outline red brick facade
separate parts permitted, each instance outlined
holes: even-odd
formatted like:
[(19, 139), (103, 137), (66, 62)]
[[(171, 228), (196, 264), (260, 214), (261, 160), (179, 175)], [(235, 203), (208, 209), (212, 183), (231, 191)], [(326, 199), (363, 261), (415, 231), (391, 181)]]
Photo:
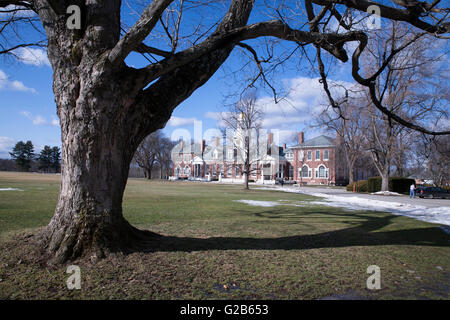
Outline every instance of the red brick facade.
[[(273, 180), (280, 178), (287, 180), (294, 180), (298, 183), (303, 184), (311, 184), (334, 185), (336, 181), (336, 146), (334, 140), (325, 136), (320, 136), (303, 142), (304, 136), (302, 132), (299, 135), (299, 145), (288, 148), (285, 145), (279, 149), (279, 154), (276, 161), (269, 165), (263, 161), (252, 164), (253, 170), (249, 177), (250, 180), (261, 181), (264, 174), (264, 180)], [(173, 170), (173, 176), (183, 179), (193, 178), (194, 179), (201, 179), (208, 178), (212, 180), (216, 180), (220, 178), (229, 179), (243, 179), (243, 164), (236, 161), (224, 161), (222, 156), (217, 156), (216, 153), (223, 153), (222, 148), (216, 140), (213, 147), (206, 146), (204, 140), (201, 147), (201, 155), (196, 155), (194, 150), (186, 153), (180, 152), (178, 155), (178, 160), (174, 161)], [(193, 144), (192, 149), (196, 149)]]

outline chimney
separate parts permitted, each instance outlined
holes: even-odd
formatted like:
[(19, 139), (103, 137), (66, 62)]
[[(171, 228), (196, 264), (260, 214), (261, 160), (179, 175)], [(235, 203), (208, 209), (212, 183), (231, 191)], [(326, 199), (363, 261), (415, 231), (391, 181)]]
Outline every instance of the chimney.
[(269, 133), (268, 136), (268, 145), (270, 146), (273, 142), (273, 133)]
[(214, 141), (215, 145), (215, 147), (218, 147), (220, 143), (220, 137), (215, 137)]
[(299, 132), (299, 138), (298, 140), (299, 144), (305, 143), (304, 142), (304, 134), (303, 132)]

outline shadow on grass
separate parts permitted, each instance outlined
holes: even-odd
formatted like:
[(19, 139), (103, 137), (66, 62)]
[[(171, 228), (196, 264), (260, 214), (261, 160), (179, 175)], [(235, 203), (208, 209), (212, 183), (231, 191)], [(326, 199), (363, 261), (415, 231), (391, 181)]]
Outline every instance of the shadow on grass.
[[(391, 224), (393, 220), (398, 219), (400, 216), (389, 215), (380, 217), (354, 213), (338, 214), (327, 212), (327, 215), (333, 215), (344, 219), (359, 218), (362, 222), (351, 221), (352, 227), (320, 233), (272, 238), (225, 237), (198, 238), (186, 237), (160, 236), (149, 242), (138, 251), (144, 252), (167, 251), (184, 251), (229, 250), (290, 250), (363, 246), (402, 245), (435, 246), (448, 247), (450, 236), (438, 227), (419, 228), (388, 231), (376, 231)], [(263, 211), (266, 219), (270, 213), (276, 219), (276, 212), (270, 211)], [(315, 212), (311, 211), (301, 213), (308, 215), (325, 213), (319, 211)], [(255, 216), (262, 216), (258, 212)], [(330, 222), (340, 222), (331, 220)]]

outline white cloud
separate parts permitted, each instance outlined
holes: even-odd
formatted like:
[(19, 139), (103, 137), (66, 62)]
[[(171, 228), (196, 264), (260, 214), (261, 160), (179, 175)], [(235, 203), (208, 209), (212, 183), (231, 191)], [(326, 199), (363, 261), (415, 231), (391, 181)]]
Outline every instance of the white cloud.
[(50, 66), (50, 63), (48, 59), (46, 51), (42, 50), (43, 49), (25, 48), (20, 48), (14, 51), (14, 52), (18, 57), (18, 59), (22, 62), (26, 64), (37, 66), (39, 67), (44, 66)]
[(205, 118), (209, 118), (215, 120), (220, 120), (221, 118), (221, 113), (219, 112), (206, 112), (204, 116)]
[(59, 120), (54, 117), (53, 118), (51, 121), (40, 115), (37, 115), (35, 116), (31, 113), (27, 111), (21, 111), (20, 114), (32, 121), (33, 125), (40, 125), (59, 126)]
[(6, 90), (17, 91), (26, 92), (37, 93), (37, 92), (34, 88), (30, 88), (24, 85), (21, 81), (13, 80), (9, 80), (9, 76), (4, 72), (0, 69), (0, 90)]
[(14, 146), (16, 141), (12, 138), (3, 136), (0, 136), (0, 154), (8, 154)]
[(169, 121), (168, 124), (170, 126), (175, 127), (182, 126), (193, 125), (195, 121), (198, 121), (194, 118), (185, 118), (172, 116)]
[[(323, 110), (329, 103), (323, 88), (323, 85), (319, 82), (319, 78), (296, 77), (298, 78), (288, 79), (283, 81), (287, 93), (285, 98), (275, 103), (273, 97), (266, 96), (259, 98), (256, 102), (265, 114), (263, 122), (263, 128), (269, 130), (278, 130), (280, 137), (280, 141), (291, 142), (296, 132), (303, 129), (311, 124), (311, 120)], [(330, 90), (334, 98), (337, 99), (344, 93), (343, 87), (349, 89), (353, 87), (353, 83), (342, 81), (333, 81), (328, 79)], [(216, 120), (219, 127), (223, 125), (220, 120), (220, 112), (205, 112), (204, 117)]]
[(36, 125), (43, 125), (47, 124), (47, 123), (46, 119), (39, 115), (37, 115), (33, 120), (33, 124)]

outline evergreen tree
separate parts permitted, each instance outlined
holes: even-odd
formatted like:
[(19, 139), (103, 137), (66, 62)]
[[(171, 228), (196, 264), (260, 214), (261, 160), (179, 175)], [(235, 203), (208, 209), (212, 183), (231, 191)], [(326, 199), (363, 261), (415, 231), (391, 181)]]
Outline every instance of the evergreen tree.
[(31, 169), (31, 164), (34, 157), (34, 147), (31, 141), (27, 141), (25, 144), (23, 141), (19, 141), (15, 146), (10, 154), (11, 156), (15, 161), (17, 165), (21, 170), (25, 171), (29, 171), (30, 167)]
[(53, 153), (53, 149), (49, 146), (45, 145), (44, 148), (40, 153), (38, 158), (39, 164), (39, 169), (48, 172), (53, 168), (53, 163), (52, 159)]
[(61, 155), (60, 148), (56, 146), (51, 149), (51, 165), (55, 172), (59, 172), (60, 170)]

